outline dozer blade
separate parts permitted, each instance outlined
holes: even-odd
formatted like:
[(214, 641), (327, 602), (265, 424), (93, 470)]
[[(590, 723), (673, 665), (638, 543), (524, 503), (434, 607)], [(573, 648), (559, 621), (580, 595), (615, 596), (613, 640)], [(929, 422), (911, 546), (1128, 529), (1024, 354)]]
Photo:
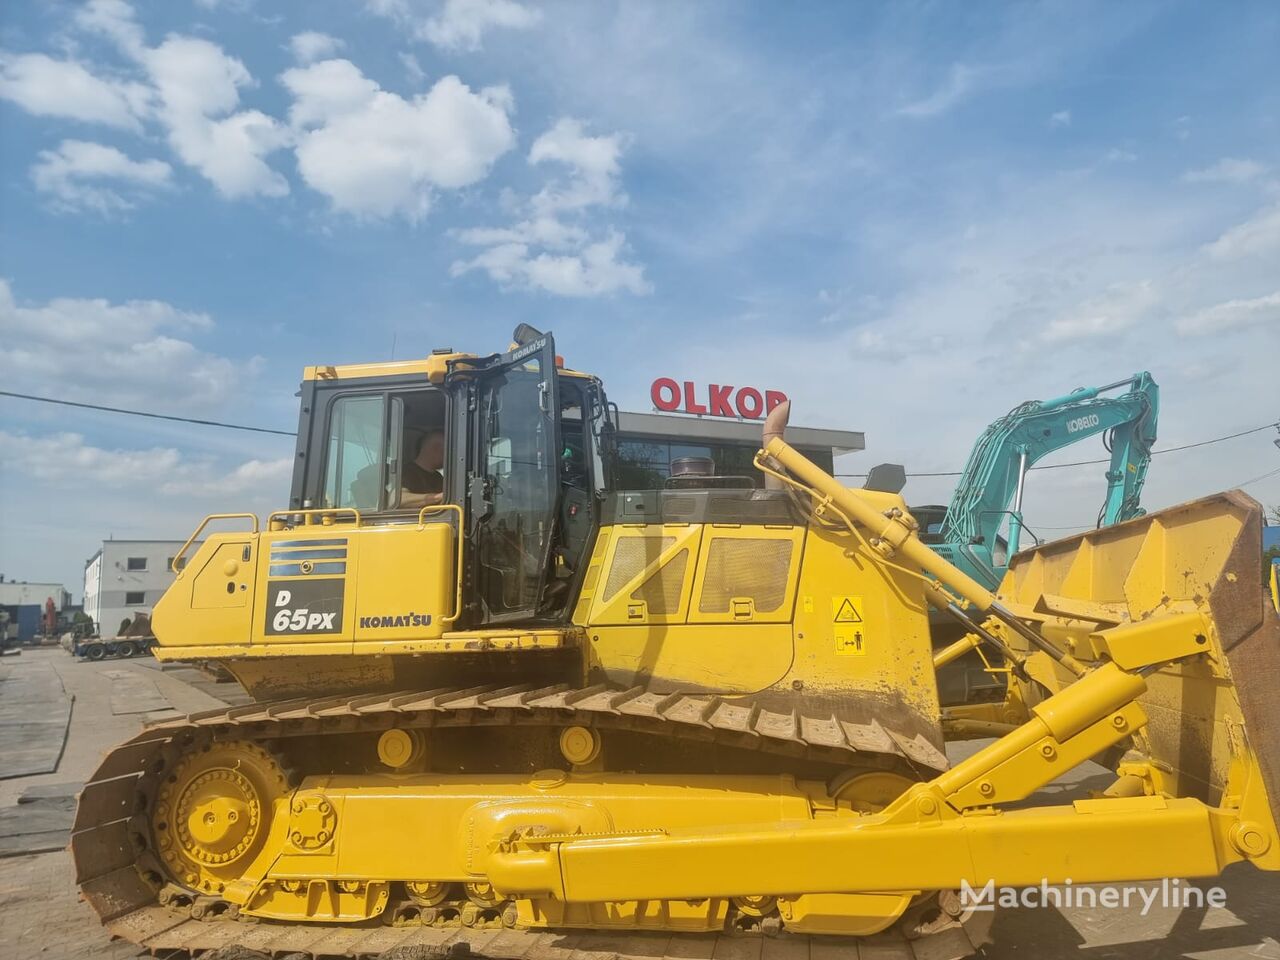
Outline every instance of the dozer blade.
[[(1181, 612), (1203, 613), (1211, 624), (1201, 655), (1172, 662), (1147, 677), (1148, 691), (1137, 699), (1150, 720), (1126, 760), (1146, 765), (1121, 767), (1150, 776), (1162, 793), (1222, 805), (1235, 765), (1255, 763), (1264, 784), (1273, 823), (1280, 823), (1280, 621), (1262, 587), (1262, 505), (1240, 491), (1230, 491), (1182, 504), (1129, 522), (1067, 538), (1016, 555), (999, 592), (1008, 604), (1046, 616), (1042, 635), (1090, 667), (1100, 654), (1097, 631), (1117, 625), (1157, 623)], [(1151, 630), (1153, 660), (1172, 638)], [(1040, 666), (1053, 668), (1063, 686), (1074, 679), (1045, 656)], [(1040, 695), (1035, 685), (1023, 683), (1022, 695), (1033, 701)]]

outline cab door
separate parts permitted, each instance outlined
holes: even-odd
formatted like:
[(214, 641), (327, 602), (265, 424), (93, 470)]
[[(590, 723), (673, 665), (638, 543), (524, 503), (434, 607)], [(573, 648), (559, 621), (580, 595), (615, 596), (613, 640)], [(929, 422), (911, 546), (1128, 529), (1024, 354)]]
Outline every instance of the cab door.
[(460, 363), (451, 376), (467, 380), (470, 438), (467, 469), (466, 510), (471, 550), (466, 595), (474, 599), (475, 619), (484, 624), (536, 619), (542, 606), (552, 564), (560, 481), (560, 444), (559, 409), (553, 337), (541, 333), (507, 354)]

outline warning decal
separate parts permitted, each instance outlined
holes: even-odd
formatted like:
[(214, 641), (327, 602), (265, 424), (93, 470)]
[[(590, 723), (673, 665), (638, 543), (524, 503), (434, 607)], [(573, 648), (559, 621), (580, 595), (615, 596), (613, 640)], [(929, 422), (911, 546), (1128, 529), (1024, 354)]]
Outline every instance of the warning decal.
[(841, 595), (831, 597), (831, 613), (836, 654), (843, 656), (864, 656), (866, 652), (866, 641), (864, 635), (863, 598), (859, 596)]
[(857, 596), (832, 596), (832, 623), (862, 623), (862, 598)]
[(863, 634), (860, 629), (848, 628), (837, 628), (835, 635), (836, 654), (844, 656), (862, 656), (866, 654), (866, 646)]

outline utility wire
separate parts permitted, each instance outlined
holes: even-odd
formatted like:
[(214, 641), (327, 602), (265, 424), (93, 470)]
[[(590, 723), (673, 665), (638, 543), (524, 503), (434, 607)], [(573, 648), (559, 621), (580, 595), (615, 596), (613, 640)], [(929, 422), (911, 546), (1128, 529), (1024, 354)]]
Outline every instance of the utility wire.
[(202, 419), (192, 418), (85, 403), (0, 390), (0, 396), (4, 396), (34, 401), (115, 413), (148, 418), (261, 433), (295, 437), (295, 432)]
[(1280, 467), (1252, 479), (1236, 485), (1238, 487), (1244, 487), (1276, 475), (1280, 473)]
[[(162, 420), (291, 437), (296, 436), (295, 432), (275, 429), (128, 409), (0, 390), (0, 395), (19, 399)], [(1152, 457), (1219, 443), (1280, 426), (1280, 421), (1274, 421), (1258, 427), (1219, 437), (1152, 452)], [(1096, 459), (1030, 467), (1029, 470), (1043, 470), (1109, 463), (1109, 458)], [(909, 473), (909, 477), (949, 477), (962, 475), (962, 471)], [(856, 478), (867, 478), (867, 473), (836, 473), (835, 477)], [(1239, 485), (1251, 484), (1280, 472), (1275, 470)]]
[[(1211, 445), (1273, 428), (1280, 428), (1280, 421), (1274, 421), (1264, 425), (1224, 436), (1151, 452), (1151, 457)], [(1109, 463), (1111, 458), (1094, 459), (1057, 464), (1050, 464), (1029, 467), (1029, 470), (1043, 470)], [(963, 471), (908, 473), (908, 477), (936, 477), (961, 476)], [(833, 475), (839, 477), (866, 478), (869, 474), (861, 473), (850, 474), (843, 473)], [(1267, 474), (1256, 479), (1262, 479), (1273, 474)]]
[[(1054, 526), (1039, 524), (1035, 525), (1036, 529), (1053, 530), (1064, 530), (1091, 529), (1095, 528), (1096, 524), (1078, 524), (1067, 526)], [(1280, 474), (1280, 467), (1251, 479), (1243, 482), (1231, 485), (1230, 489), (1244, 487), (1279, 474)], [(1203, 444), (1194, 444), (1190, 446), (1198, 446)]]

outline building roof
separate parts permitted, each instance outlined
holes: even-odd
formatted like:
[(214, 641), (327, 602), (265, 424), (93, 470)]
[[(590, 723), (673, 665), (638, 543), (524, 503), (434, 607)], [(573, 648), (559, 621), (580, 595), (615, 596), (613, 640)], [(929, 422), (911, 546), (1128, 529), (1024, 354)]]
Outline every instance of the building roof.
[(102, 542), (104, 546), (111, 544), (142, 544), (163, 545), (174, 544), (181, 545), (187, 541), (184, 539), (119, 539), (113, 538)]
[(42, 605), (51, 594), (60, 606), (65, 594), (68, 598), (71, 594), (61, 583), (14, 581), (7, 579), (0, 583), (0, 604), (11, 606)]
[[(668, 414), (619, 412), (619, 430), (625, 434), (642, 435), (704, 443), (745, 442), (760, 445), (763, 422)], [(795, 446), (811, 448), (830, 448), (835, 455), (866, 449), (864, 432), (802, 427), (787, 425), (786, 439)]]

